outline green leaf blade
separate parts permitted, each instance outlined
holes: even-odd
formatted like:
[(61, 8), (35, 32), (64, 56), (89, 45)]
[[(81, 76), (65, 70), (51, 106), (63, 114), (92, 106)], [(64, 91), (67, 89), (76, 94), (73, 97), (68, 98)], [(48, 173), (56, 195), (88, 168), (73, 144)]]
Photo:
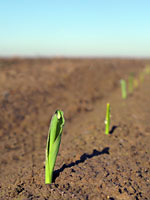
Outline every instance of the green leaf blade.
[(51, 184), (52, 182), (53, 172), (57, 156), (58, 153), (61, 140), (62, 130), (63, 132), (63, 127), (65, 122), (63, 114), (64, 113), (60, 110), (56, 110), (56, 111), (52, 118), (50, 125), (47, 142), (46, 154), (46, 158), (45, 175), (45, 183), (47, 184)]

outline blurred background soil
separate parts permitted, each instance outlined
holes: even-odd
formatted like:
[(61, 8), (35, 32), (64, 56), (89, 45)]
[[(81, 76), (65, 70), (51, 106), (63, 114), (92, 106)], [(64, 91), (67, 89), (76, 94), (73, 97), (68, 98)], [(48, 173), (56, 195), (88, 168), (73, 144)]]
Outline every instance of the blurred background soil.
[[(139, 76), (145, 66), (150, 60), (130, 59), (65, 59), (61, 58), (51, 59), (22, 59), (18, 58), (4, 59), (0, 58), (0, 63), (0, 199), (15, 199), (28, 200), (37, 199), (44, 200), (48, 199), (53, 200), (62, 199), (67, 200), (71, 199), (86, 200), (150, 200), (150, 194), (150, 108), (149, 104), (150, 94), (150, 75), (145, 75), (144, 79), (133, 92), (126, 100), (122, 100), (120, 88), (120, 79), (128, 80), (130, 73), (134, 71), (134, 75), (139, 81)], [(49, 186), (44, 184), (44, 172), (45, 150), (49, 124), (51, 118), (56, 109), (63, 109), (66, 121), (59, 153), (57, 158), (54, 175), (54, 183)], [(105, 126), (104, 123), (107, 102), (111, 103), (111, 125), (110, 135), (104, 135)]]

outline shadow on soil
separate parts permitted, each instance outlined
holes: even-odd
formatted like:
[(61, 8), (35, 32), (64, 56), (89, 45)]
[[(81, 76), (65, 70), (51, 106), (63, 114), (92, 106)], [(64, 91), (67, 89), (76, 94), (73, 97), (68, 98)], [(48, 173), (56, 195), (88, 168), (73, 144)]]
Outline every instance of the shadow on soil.
[(114, 126), (116, 125), (112, 126), (112, 128), (109, 133), (112, 134), (113, 134), (113, 133), (118, 126)]
[(76, 160), (75, 162), (71, 162), (71, 163), (67, 165), (65, 164), (59, 169), (55, 171), (54, 172), (53, 181), (54, 183), (57, 177), (58, 177), (60, 173), (64, 171), (64, 169), (69, 168), (70, 168), (79, 164), (85, 162), (85, 160), (92, 158), (96, 156), (98, 156), (104, 154), (109, 154), (109, 147), (104, 148), (102, 151), (99, 151), (95, 149), (94, 148), (93, 153), (89, 154), (85, 153), (80, 157), (80, 160)]

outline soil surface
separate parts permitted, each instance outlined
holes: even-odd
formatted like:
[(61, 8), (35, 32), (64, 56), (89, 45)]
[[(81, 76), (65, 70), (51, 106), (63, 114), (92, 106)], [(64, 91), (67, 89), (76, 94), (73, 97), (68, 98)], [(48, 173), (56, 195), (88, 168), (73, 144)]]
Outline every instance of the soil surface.
[[(150, 63), (150, 60), (126, 59), (27, 59), (12, 58), (14, 59), (0, 59), (0, 199), (5, 200), (9, 199), (16, 200), (68, 200), (72, 199), (77, 200), (150, 200), (150, 87), (150, 74), (144, 74), (144, 80), (141, 78), (146, 64)], [(54, 183), (50, 185), (45, 185), (44, 174), (45, 150), (50, 120), (56, 109), (63, 109), (66, 123), (65, 124), (60, 149), (55, 166), (54, 179)], [(134, 77), (139, 81), (137, 87), (124, 101), (121, 97), (120, 79), (128, 80), (130, 73), (134, 73)], [(105, 125), (106, 105), (108, 101), (111, 106), (111, 121), (110, 134), (105, 136)]]

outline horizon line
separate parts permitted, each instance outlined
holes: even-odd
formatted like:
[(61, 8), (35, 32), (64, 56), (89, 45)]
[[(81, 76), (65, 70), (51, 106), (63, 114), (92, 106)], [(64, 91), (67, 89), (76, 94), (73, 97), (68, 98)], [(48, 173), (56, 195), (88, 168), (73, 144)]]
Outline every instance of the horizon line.
[(96, 56), (90, 55), (0, 55), (0, 59), (29, 59), (27, 58), (32, 59), (38, 59), (36, 58), (44, 59), (68, 59), (66, 58), (72, 59), (70, 58), (75, 59), (79, 59), (77, 58), (85, 59), (83, 58), (89, 59), (87, 58), (92, 59), (150, 59), (150, 56), (142, 56), (136, 55), (138, 56), (134, 55), (135, 56), (131, 55), (108, 55), (110, 56), (106, 55), (94, 55)]

